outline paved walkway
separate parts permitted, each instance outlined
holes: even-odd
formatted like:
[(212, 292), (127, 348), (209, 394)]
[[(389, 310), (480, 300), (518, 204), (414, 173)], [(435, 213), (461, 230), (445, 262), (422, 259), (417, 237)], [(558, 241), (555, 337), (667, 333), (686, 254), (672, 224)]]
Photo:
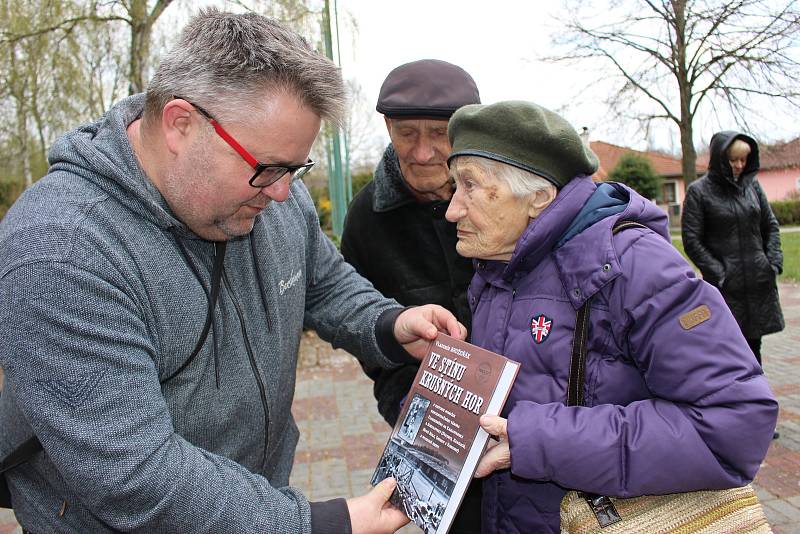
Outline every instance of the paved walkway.
[[(335, 497), (361, 495), (369, 489), (369, 480), (389, 433), (389, 427), (377, 413), (371, 391), (371, 382), (366, 379), (354, 359), (343, 351), (335, 350), (311, 333), (305, 333), (303, 339), (293, 411), (301, 432), (291, 484), (302, 489), (311, 500), (322, 500)], [(781, 284), (781, 297), (787, 324), (785, 332), (764, 337), (763, 348), (765, 369), (781, 407), (778, 429), (782, 437), (773, 443), (756, 479), (755, 484), (775, 534), (800, 534), (800, 285)], [(9, 511), (0, 511), (0, 534), (20, 533)], [(401, 533), (419, 533), (414, 526), (406, 526)]]
[[(780, 233), (795, 233), (800, 232), (800, 226), (780, 226)], [(680, 228), (675, 228), (671, 227), (670, 231), (673, 241), (678, 240), (682, 240)]]

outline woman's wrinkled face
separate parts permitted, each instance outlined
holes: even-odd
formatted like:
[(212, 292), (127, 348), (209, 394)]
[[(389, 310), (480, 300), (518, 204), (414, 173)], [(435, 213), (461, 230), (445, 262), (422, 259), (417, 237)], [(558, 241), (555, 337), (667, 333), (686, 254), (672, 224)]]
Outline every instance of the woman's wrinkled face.
[(530, 196), (520, 197), (514, 195), (506, 181), (496, 177), (473, 163), (464, 162), (456, 167), (451, 166), (450, 175), (456, 188), (446, 214), (447, 221), (457, 223), (457, 252), (464, 257), (505, 261), (510, 260), (518, 240), (530, 221)]

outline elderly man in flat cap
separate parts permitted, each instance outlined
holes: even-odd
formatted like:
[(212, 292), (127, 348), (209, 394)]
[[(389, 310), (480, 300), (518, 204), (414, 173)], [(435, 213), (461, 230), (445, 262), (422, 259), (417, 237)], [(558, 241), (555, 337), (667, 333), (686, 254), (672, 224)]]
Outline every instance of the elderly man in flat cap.
[(499, 439), (482, 459), (475, 476), (489, 476), (483, 483), (483, 533), (488, 534), (515, 532), (559, 532), (559, 504), (568, 487), (594, 494), (624, 497), (737, 487), (752, 481), (770, 443), (778, 407), (761, 370), (718, 290), (696, 277), (694, 271), (670, 243), (666, 215), (656, 205), (622, 184), (592, 182), (598, 162), (566, 119), (535, 104), (517, 101), (463, 107), (454, 114), (449, 124), (450, 172), (456, 186), (446, 217), (457, 225), (458, 253), (476, 259), (476, 272), (468, 292), (473, 315), (471, 342), (523, 363), (501, 417), (482, 416), (481, 425)]
[[(466, 299), (466, 290), (473, 272), (471, 261), (456, 254), (455, 226), (443, 218), (453, 189), (448, 175), (447, 162), (451, 149), (447, 136), (448, 119), (462, 105), (480, 103), (478, 89), (472, 77), (460, 67), (444, 61), (427, 59), (401, 65), (390, 72), (381, 87), (376, 108), (384, 117), (391, 141), (375, 171), (373, 180), (354, 197), (346, 218), (341, 246), (342, 256), (381, 292), (404, 305), (439, 304), (454, 313), (469, 329), (470, 315)], [(402, 401), (410, 387), (419, 365), (409, 365), (393, 371), (365, 367), (365, 371), (375, 382), (374, 390), (380, 413), (392, 426), (397, 421)], [(470, 488), (451, 532), (455, 534), (480, 533), (479, 501), (480, 489), (477, 481)]]

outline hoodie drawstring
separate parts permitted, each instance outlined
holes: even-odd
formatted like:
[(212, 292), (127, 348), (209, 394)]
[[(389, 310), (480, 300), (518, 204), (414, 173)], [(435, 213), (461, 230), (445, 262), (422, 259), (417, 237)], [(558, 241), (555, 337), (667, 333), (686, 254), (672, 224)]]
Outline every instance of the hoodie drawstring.
[[(163, 385), (170, 381), (183, 371), (193, 360), (202, 348), (212, 327), (215, 331), (214, 316), (216, 305), (218, 299), (227, 242), (223, 241), (214, 243), (215, 255), (211, 278), (211, 292), (205, 286), (197, 268), (180, 239), (175, 234), (171, 232), (185, 261), (192, 271), (206, 294), (208, 301), (208, 309), (205, 323), (193, 351), (183, 364), (168, 377), (159, 382)], [(214, 357), (216, 388), (220, 389), (220, 366), (217, 345), (216, 331), (212, 341), (212, 349)]]
[(248, 235), (251, 250), (251, 254), (253, 261), (253, 266), (260, 292), (264, 308), (267, 324), (268, 331), (272, 331), (272, 327), (267, 296), (259, 268), (257, 257), (257, 249), (251, 234)]

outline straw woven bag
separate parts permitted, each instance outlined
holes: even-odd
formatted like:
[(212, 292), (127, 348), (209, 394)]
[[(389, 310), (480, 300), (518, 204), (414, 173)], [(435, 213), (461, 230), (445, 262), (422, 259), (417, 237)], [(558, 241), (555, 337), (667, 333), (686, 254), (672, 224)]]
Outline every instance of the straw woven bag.
[(772, 531), (752, 487), (748, 485), (742, 488), (714, 491), (702, 491), (655, 496), (647, 496), (625, 499), (607, 498), (613, 505), (618, 515), (616, 521), (601, 527), (600, 522), (609, 518), (604, 509), (598, 517), (584, 494), (571, 490), (561, 502), (561, 534), (631, 534), (635, 533), (658, 534), (690, 534), (694, 533), (711, 534), (746, 534), (768, 534)]
[[(664, 495), (650, 495), (626, 499), (620, 499), (574, 491), (568, 492), (560, 504), (561, 534), (631, 534), (635, 533), (654, 534), (767, 534), (772, 532), (753, 488), (748, 485), (743, 487), (724, 490), (688, 492)], [(587, 336), (589, 320), (589, 300), (578, 311), (568, 384), (567, 405), (575, 406), (584, 404), (583, 394)], [(627, 227), (643, 225), (629, 221), (620, 221), (614, 228), (614, 233)]]

